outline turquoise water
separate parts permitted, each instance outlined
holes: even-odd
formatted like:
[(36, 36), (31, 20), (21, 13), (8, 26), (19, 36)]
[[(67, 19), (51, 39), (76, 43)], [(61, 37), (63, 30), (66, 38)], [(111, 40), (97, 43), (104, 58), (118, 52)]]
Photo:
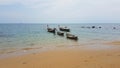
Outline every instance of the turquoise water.
[[(116, 23), (117, 24), (108, 24), (104, 23), (100, 24), (92, 23), (94, 24), (89, 24), (85, 23), (87, 24), (59, 24), (59, 25), (64, 26), (70, 27), (71, 31), (70, 33), (77, 35), (79, 38), (79, 40), (77, 41), (66, 39), (65, 37), (61, 37), (57, 35), (51, 34), (53, 33), (48, 33), (46, 27), (47, 24), (0, 24), (0, 54), (9, 53), (16, 51), (23, 50), (21, 49), (28, 48), (50, 48), (61, 47), (65, 47), (78, 46), (92, 44), (97, 45), (105, 42), (117, 40), (120, 40), (120, 24)], [(58, 27), (58, 24), (49, 24), (50, 28), (51, 27), (59, 28)], [(88, 28), (86, 27), (96, 26), (96, 28), (92, 29), (93, 28)], [(116, 29), (113, 29), (113, 27), (116, 27)], [(86, 28), (81, 28), (83, 26)], [(98, 27), (102, 27), (103, 28), (98, 28)]]

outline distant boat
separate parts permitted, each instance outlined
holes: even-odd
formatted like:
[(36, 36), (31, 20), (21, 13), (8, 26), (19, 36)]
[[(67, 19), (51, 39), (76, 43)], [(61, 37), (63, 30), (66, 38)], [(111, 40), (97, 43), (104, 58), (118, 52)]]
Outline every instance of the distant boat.
[(66, 36), (66, 38), (76, 40), (78, 40), (78, 37), (74, 35), (70, 34), (67, 33)]
[(66, 27), (61, 27), (58, 25), (60, 31), (63, 31), (70, 32), (70, 29)]
[(59, 31), (58, 30), (57, 35), (64, 36), (64, 33)]

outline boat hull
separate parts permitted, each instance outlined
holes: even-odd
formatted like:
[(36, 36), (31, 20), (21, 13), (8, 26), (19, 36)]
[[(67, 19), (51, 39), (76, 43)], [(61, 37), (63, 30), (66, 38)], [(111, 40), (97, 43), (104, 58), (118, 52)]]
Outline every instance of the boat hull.
[(70, 29), (64, 28), (59, 28), (60, 31), (63, 31), (70, 32)]
[(70, 34), (66, 34), (66, 38), (76, 40), (78, 40), (78, 37), (74, 35)]
[(55, 29), (49, 28), (47, 28), (48, 32), (53, 33), (55, 33), (55, 30), (57, 29), (53, 28)]
[(60, 32), (57, 32), (57, 35), (64, 36), (64, 33)]

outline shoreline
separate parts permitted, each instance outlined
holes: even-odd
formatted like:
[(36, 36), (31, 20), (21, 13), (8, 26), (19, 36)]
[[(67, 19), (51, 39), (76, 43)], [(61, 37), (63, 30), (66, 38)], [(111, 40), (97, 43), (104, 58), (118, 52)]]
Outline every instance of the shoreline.
[(52, 49), (45, 51), (41, 52), (37, 52), (23, 55), (11, 57), (3, 59), (0, 59), (0, 68), (14, 68), (12, 67), (17, 68), (118, 68), (120, 67), (119, 62), (120, 64), (120, 48), (107, 49), (97, 50), (89, 49), (89, 46), (88, 49), (86, 48), (87, 46), (86, 47), (72, 48), (62, 48)]
[(120, 49), (120, 45), (119, 47), (120, 41), (110, 41), (112, 42), (107, 42), (100, 44), (93, 44), (95, 43), (91, 44), (80, 45), (74, 44), (76, 45), (71, 45), (67, 46), (69, 45), (65, 46), (67, 45), (63, 45), (48, 47), (28, 47), (17, 49), (14, 48), (13, 51), (11, 48), (11, 51), (7, 50), (5, 50), (9, 52), (4, 52), (6, 53), (2, 52), (4, 53), (0, 52), (1, 54), (0, 55), (0, 59), (9, 58), (16, 56), (22, 56), (34, 53), (40, 53), (53, 50), (69, 49), (74, 49), (87, 50), (88, 52), (88, 50), (92, 51), (96, 51), (109, 50)]

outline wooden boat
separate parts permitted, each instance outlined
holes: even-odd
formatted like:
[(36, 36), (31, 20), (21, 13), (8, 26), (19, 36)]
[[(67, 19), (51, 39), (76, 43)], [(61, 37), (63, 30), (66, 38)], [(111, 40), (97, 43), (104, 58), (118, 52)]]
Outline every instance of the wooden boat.
[(56, 29), (56, 28), (51, 29), (53, 28), (47, 28), (48, 32), (55, 33)]
[(57, 35), (64, 36), (64, 33), (59, 31), (58, 30)]
[(59, 30), (62, 31), (70, 32), (70, 29), (66, 27), (59, 27)]
[(70, 34), (67, 33), (66, 36), (66, 38), (76, 40), (78, 40), (78, 37), (74, 35)]
[(51, 33), (55, 33), (56, 32), (56, 28), (49, 28), (49, 25), (47, 25), (47, 31)]
[(60, 25), (58, 25), (60, 31), (63, 31), (70, 32), (70, 29), (66, 27), (60, 27)]
[(66, 28), (59, 27), (61, 28), (59, 28), (61, 32), (62, 31), (70, 32), (70, 29)]

